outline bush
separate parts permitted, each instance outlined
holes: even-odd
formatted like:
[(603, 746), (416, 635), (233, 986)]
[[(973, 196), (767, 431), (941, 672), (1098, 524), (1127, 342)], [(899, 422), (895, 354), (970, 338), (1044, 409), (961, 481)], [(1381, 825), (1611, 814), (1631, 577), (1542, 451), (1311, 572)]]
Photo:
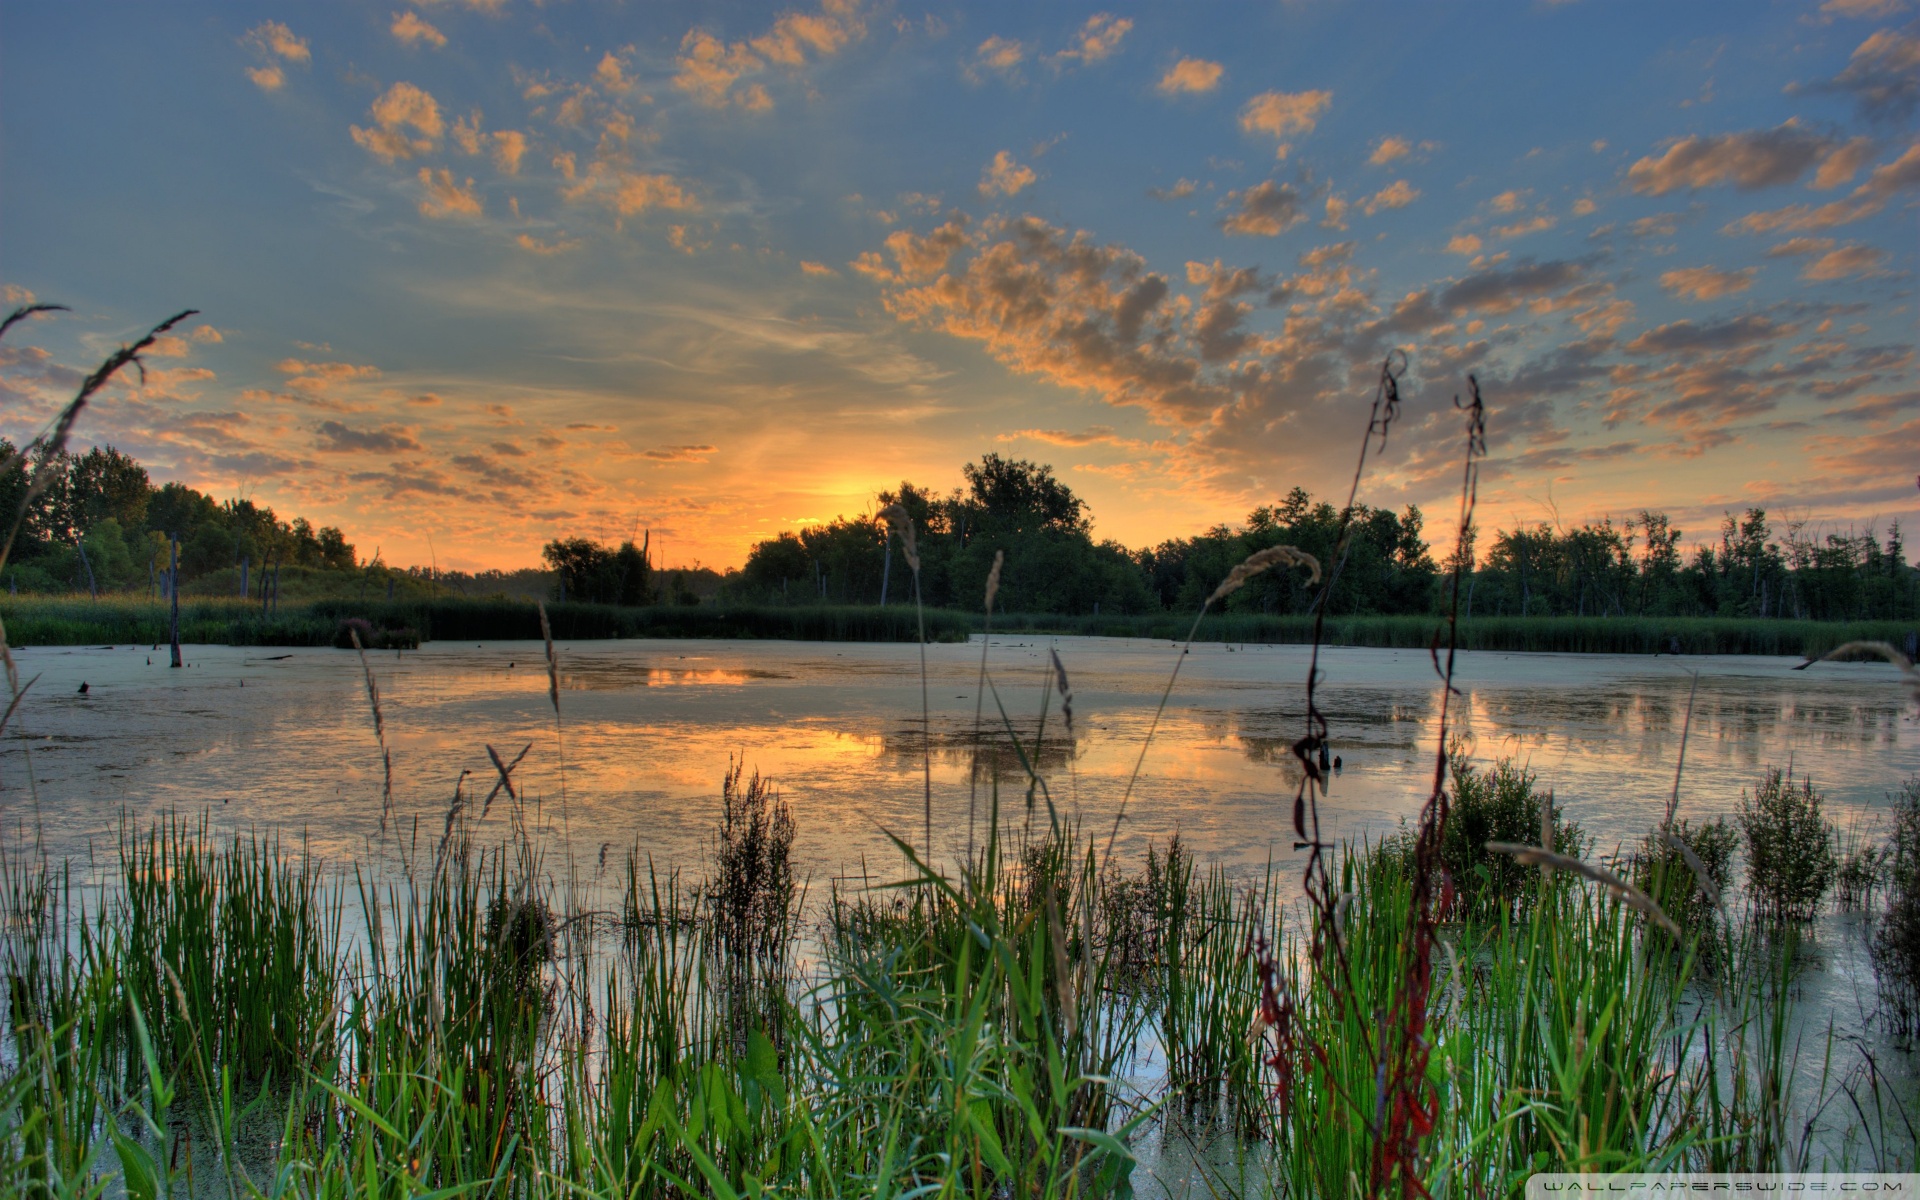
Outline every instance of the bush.
[[(1489, 768), (1477, 770), (1462, 755), (1451, 762), (1452, 798), (1440, 848), (1440, 864), (1454, 882), (1456, 911), (1447, 915), (1490, 919), (1501, 911), (1517, 911), (1535, 893), (1529, 883), (1538, 877), (1537, 869), (1485, 848), (1488, 841), (1541, 845), (1543, 804), (1552, 811), (1554, 852), (1578, 857), (1585, 836), (1553, 803), (1551, 792), (1537, 793), (1536, 774), (1504, 758)], [(1383, 841), (1374, 855), (1385, 865), (1410, 872), (1414, 850), (1414, 832), (1404, 829)]]
[(1685, 856), (1661, 838), (1659, 830), (1650, 831), (1633, 858), (1633, 883), (1648, 895), (1685, 931), (1708, 929), (1729, 877), (1738, 836), (1727, 822), (1720, 818), (1693, 829), (1684, 818), (1669, 832), (1688, 847), (1705, 868), (1711, 881), (1710, 894), (1703, 894), (1700, 883)]
[(1908, 780), (1895, 797), (1893, 835), (1886, 849), (1888, 904), (1872, 942), (1872, 958), (1880, 980), (1883, 997), (1889, 1002), (1897, 1029), (1910, 1035), (1920, 1031), (1920, 777)]
[(1775, 920), (1803, 920), (1813, 917), (1838, 874), (1837, 831), (1822, 815), (1821, 798), (1808, 778), (1797, 784), (1775, 769), (1750, 796), (1743, 791), (1738, 817), (1746, 847), (1749, 887), (1759, 912)]

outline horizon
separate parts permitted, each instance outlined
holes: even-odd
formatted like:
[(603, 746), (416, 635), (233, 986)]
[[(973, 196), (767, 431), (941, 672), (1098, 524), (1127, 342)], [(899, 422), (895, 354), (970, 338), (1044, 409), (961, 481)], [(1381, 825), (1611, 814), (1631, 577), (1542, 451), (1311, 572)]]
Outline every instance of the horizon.
[(59, 302), (77, 310), (16, 328), (0, 347), (1, 435), (29, 439), (103, 354), (184, 306), (202, 313), (88, 406), (75, 447), (113, 444), (169, 480), (341, 528), (361, 550), (460, 571), (536, 567), (545, 541), (651, 530), (672, 568), (740, 566), (754, 542), (864, 509), (904, 479), (946, 493), (984, 452), (1047, 463), (1090, 506), (1097, 536), (1138, 548), (1233, 523), (1297, 485), (1336, 504), (1344, 496), (1382, 357), (1407, 354), (1404, 412), (1358, 498), (1373, 507), (1421, 506), (1433, 545), (1451, 538), (1462, 445), (1451, 401), (1477, 372), (1490, 414), (1477, 524), (1484, 530), (1665, 511), (1696, 546), (1749, 507), (1832, 530), (1916, 524), (1920, 397), (1912, 350), (1920, 26), (1907, 0), (1653, 6), (1541, 0), (1461, 11), (1306, 1), (1209, 11), (863, 4), (530, 6), (511, 0), (288, 7), (242, 20), (222, 6), (0, 6), (0, 283), (8, 303)]

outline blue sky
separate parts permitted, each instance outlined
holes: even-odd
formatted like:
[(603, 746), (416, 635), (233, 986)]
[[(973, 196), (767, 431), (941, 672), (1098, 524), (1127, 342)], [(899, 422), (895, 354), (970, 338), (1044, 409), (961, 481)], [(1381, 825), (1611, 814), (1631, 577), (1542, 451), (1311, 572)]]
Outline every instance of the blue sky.
[(1380, 358), (1407, 355), (1406, 410), (1362, 496), (1426, 508), (1436, 535), (1450, 524), (1460, 445), (1450, 401), (1477, 372), (1492, 412), (1482, 511), (1491, 525), (1669, 511), (1693, 539), (1752, 504), (1813, 531), (1920, 520), (1920, 399), (1913, 359), (1920, 26), (1905, 0), (1703, 3), (1049, 5), (534, 3), (50, 5), (0, 1), (0, 286), (77, 311), (15, 332), (0, 353), (1, 433), (30, 434), (98, 355), (183, 305), (205, 314), (137, 379), (101, 398), (81, 433), (134, 452), (160, 476), (335, 524), (391, 561), (491, 567), (531, 563), (548, 536), (655, 530), (671, 563), (737, 564), (758, 537), (868, 505), (873, 490), (906, 479), (946, 489), (986, 450), (1045, 460), (1092, 503), (1098, 532), (1137, 546), (1235, 520), (1298, 483), (1324, 495), (1345, 487)]

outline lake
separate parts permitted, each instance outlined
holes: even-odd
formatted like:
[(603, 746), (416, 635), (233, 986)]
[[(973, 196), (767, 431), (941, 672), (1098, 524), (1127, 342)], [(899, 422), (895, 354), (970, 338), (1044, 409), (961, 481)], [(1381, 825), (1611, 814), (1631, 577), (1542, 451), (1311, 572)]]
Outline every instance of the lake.
[[(534, 799), (529, 820), (550, 836), (566, 835), (589, 874), (634, 846), (660, 863), (692, 863), (711, 833), (730, 754), (775, 780), (798, 820), (797, 856), (816, 879), (866, 863), (878, 873), (898, 864), (886, 831), (921, 841), (923, 814), (920, 656), (915, 645), (650, 640), (561, 644), (557, 727), (540, 643), (429, 644), (419, 651), (371, 653), (392, 756), (397, 821), (437, 835), (462, 770), (469, 790), (492, 784), (489, 744), (507, 759), (530, 747), (514, 777)], [(381, 768), (360, 660), (352, 651), (188, 647), (183, 670), (145, 646), (16, 650), (22, 679), (39, 676), (0, 749), (0, 823), (14, 845), (37, 821), (50, 851), (70, 855), (111, 846), (119, 821), (169, 810), (300, 837), (331, 860), (360, 854), (380, 831)], [(1481, 760), (1510, 756), (1528, 765), (1605, 853), (1644, 834), (1669, 797), (1693, 675), (1698, 672), (1679, 813), (1696, 820), (1730, 812), (1768, 765), (1812, 776), (1841, 827), (1871, 832), (1892, 788), (1920, 771), (1920, 735), (1891, 667), (1879, 663), (1824, 664), (1799, 672), (1790, 658), (1547, 655), (1491, 652), (1460, 655), (1455, 722)], [(1009, 724), (1036, 756), (1059, 812), (1105, 835), (1178, 651), (1164, 641), (996, 636), (986, 654), (994, 695), (978, 698), (982, 641), (926, 647), (935, 852), (965, 848), (970, 802), (983, 822), (996, 768), (1004, 819), (1025, 820), (1026, 776), (1006, 740)], [(1308, 648), (1208, 644), (1188, 655), (1140, 774), (1118, 844), (1129, 855), (1176, 831), (1203, 857), (1240, 872), (1296, 862), (1289, 813), (1297, 776), (1288, 748), (1301, 733)], [(1377, 837), (1414, 813), (1432, 785), (1439, 685), (1426, 652), (1355, 648), (1323, 650), (1321, 701), (1342, 766), (1322, 809), (1336, 838)], [(1039, 729), (1050, 647), (1057, 650), (1073, 691), (1071, 736), (1054, 697)], [(497, 803), (485, 821), (504, 833), (507, 805)], [(969, 801), (976, 747), (983, 766)]]

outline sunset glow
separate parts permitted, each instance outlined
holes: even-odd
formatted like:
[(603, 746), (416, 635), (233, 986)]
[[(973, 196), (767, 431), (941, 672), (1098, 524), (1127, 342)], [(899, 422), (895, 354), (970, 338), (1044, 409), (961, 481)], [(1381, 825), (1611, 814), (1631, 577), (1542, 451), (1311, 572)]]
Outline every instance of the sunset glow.
[(168, 480), (342, 528), (363, 556), (467, 569), (532, 566), (555, 535), (617, 540), (648, 528), (665, 565), (739, 566), (753, 542), (871, 506), (874, 491), (906, 479), (944, 491), (985, 451), (1047, 462), (1091, 508), (1097, 533), (1138, 547), (1236, 520), (1295, 486), (1344, 495), (1381, 359), (1405, 351), (1407, 404), (1361, 494), (1372, 505), (1421, 504), (1436, 542), (1450, 529), (1461, 447), (1452, 401), (1476, 372), (1491, 412), (1480, 516), (1488, 526), (1667, 510), (1691, 543), (1745, 507), (1831, 529), (1920, 523), (1920, 390), (1913, 354), (1920, 27), (1907, 0), (1744, 3), (1274, 4), (1084, 8), (1021, 5), (556, 3), (438, 0), (409, 5), (26, 5), (0, 7), (0, 281), (9, 304), (58, 301), (76, 310), (10, 333), (0, 356), (0, 435), (29, 439), (105, 352), (184, 306), (202, 311), (85, 412), (76, 445), (116, 445)]

